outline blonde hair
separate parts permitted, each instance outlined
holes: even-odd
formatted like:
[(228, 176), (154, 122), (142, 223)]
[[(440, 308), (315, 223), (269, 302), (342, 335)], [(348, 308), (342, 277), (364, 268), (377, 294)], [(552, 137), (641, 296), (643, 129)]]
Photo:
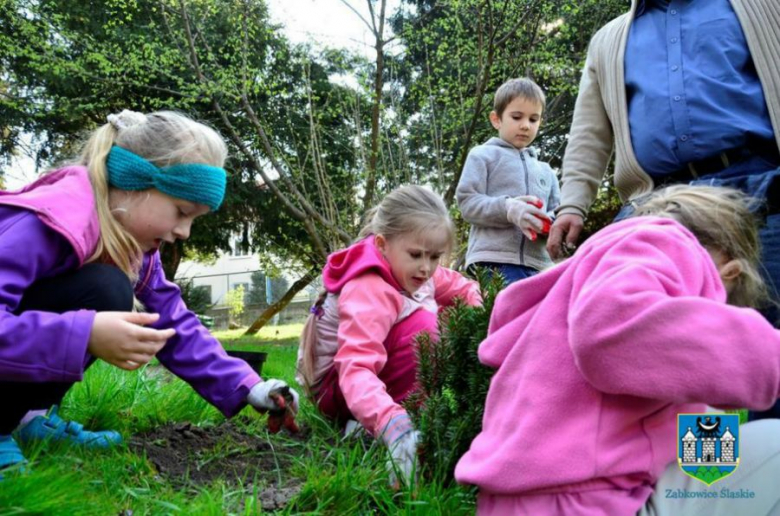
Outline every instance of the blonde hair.
[(446, 206), (441, 197), (426, 187), (414, 185), (404, 185), (392, 191), (375, 207), (368, 212), (367, 217), (368, 223), (360, 230), (359, 239), (364, 238), (370, 234), (381, 235), (390, 240), (397, 236), (411, 234), (419, 234), (423, 235), (431, 231), (441, 230), (445, 232), (447, 236), (448, 249), (451, 249), (454, 242), (455, 229)]
[(135, 284), (141, 264), (142, 251), (137, 241), (118, 221), (109, 204), (110, 189), (106, 161), (111, 148), (116, 145), (137, 154), (157, 166), (162, 167), (185, 163), (196, 163), (222, 167), (227, 157), (227, 148), (223, 140), (216, 131), (179, 113), (171, 111), (160, 111), (146, 115), (144, 120), (127, 125), (106, 124), (94, 131), (84, 146), (78, 162), (87, 168), (94, 193), (100, 228), (100, 236), (96, 249), (86, 262), (109, 262), (121, 269)]
[(759, 271), (761, 253), (757, 220), (751, 209), (757, 206), (756, 201), (738, 190), (723, 187), (676, 185), (657, 190), (641, 201), (633, 216), (650, 215), (674, 219), (691, 231), (705, 248), (722, 252), (731, 260), (738, 260), (743, 272), (736, 278), (734, 287), (728, 297), (729, 304), (756, 308), (764, 306), (769, 300), (767, 286)]
[[(431, 231), (445, 231), (447, 239), (447, 251), (451, 250), (454, 240), (455, 229), (446, 206), (440, 196), (424, 186), (406, 185), (395, 189), (367, 214), (368, 223), (361, 230), (358, 239), (362, 239), (372, 234), (377, 235), (382, 234), (388, 241), (399, 236), (412, 234), (423, 235)], [(316, 379), (314, 369), (316, 357), (315, 352), (317, 337), (316, 327), (318, 315), (328, 293), (322, 291), (305, 324), (300, 338), (297, 365), (297, 380), (311, 396)]]
[(494, 97), (494, 110), (500, 119), (505, 109), (514, 99), (519, 97), (529, 101), (538, 103), (544, 112), (546, 100), (543, 90), (532, 80), (528, 78), (515, 78), (507, 81), (498, 88)]

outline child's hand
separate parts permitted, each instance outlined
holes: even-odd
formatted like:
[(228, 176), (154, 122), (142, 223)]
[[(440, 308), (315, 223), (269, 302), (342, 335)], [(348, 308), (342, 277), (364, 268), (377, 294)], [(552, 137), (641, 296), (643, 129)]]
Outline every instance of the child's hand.
[(396, 489), (400, 488), (400, 482), (409, 485), (416, 479), (418, 466), (417, 455), (417, 449), (419, 438), (419, 431), (413, 430), (403, 435), (394, 442), (388, 444), (391, 460), (388, 464), (391, 485)]
[(531, 241), (535, 241), (538, 233), (544, 233), (548, 232), (551, 224), (551, 220), (548, 216), (541, 208), (543, 204), (541, 200), (534, 196), (521, 196), (519, 197), (507, 199), (506, 203), (507, 209), (507, 220), (519, 228), (526, 237)]
[(391, 419), (381, 436), (389, 451), (391, 457), (387, 464), (390, 475), (390, 481), (395, 490), (399, 488), (401, 482), (409, 485), (416, 480), (417, 468), (417, 447), (420, 434), (413, 426), (408, 414), (404, 413)]
[(287, 385), (284, 381), (276, 379), (270, 379), (253, 386), (247, 398), (247, 402), (260, 412), (268, 412), (268, 428), (271, 433), (277, 433), (283, 427), (292, 433), (297, 433), (299, 428), (295, 420), (295, 416), (298, 410), (298, 393)]
[(122, 369), (129, 370), (134, 370), (149, 362), (165, 344), (176, 333), (174, 329), (161, 330), (143, 327), (158, 320), (159, 314), (123, 312), (98, 312), (95, 317), (88, 345), (88, 352), (92, 355)]
[(576, 249), (576, 244), (583, 229), (584, 225), (584, 219), (582, 215), (570, 213), (566, 213), (557, 217), (551, 229), (547, 244), (547, 250), (553, 260), (561, 259), (570, 256)]

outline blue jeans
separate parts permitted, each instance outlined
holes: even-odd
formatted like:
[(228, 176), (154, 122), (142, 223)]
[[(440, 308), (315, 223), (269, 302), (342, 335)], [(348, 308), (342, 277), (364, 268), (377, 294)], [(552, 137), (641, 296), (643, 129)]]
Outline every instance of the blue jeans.
[[(736, 164), (718, 173), (696, 179), (690, 182), (691, 185), (721, 186), (739, 189), (762, 203), (757, 208), (767, 207), (770, 213), (759, 231), (759, 237), (762, 248), (761, 271), (772, 298), (776, 301), (780, 298), (778, 294), (780, 285), (780, 170), (777, 165), (758, 156)], [(750, 419), (780, 418), (780, 401), (768, 411), (750, 413)], [(780, 327), (780, 315), (776, 307), (772, 306), (761, 312), (775, 327)], [(636, 210), (630, 202), (622, 208), (615, 218), (615, 222), (628, 217)]]
[(539, 273), (539, 271), (533, 268), (524, 265), (508, 264), (493, 262), (476, 262), (469, 267), (470, 270), (474, 267), (482, 267), (487, 268), (492, 271), (500, 273), (505, 280), (505, 286), (508, 286), (513, 283), (520, 280), (529, 278)]

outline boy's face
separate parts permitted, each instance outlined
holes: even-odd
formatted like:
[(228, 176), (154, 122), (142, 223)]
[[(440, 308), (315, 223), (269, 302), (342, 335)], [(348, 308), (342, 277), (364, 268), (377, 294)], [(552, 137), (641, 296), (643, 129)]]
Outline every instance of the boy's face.
[(492, 125), (498, 130), (500, 138), (519, 149), (529, 146), (534, 140), (540, 127), (542, 112), (542, 107), (538, 102), (521, 97), (517, 97), (507, 105), (501, 117), (494, 111), (489, 115)]

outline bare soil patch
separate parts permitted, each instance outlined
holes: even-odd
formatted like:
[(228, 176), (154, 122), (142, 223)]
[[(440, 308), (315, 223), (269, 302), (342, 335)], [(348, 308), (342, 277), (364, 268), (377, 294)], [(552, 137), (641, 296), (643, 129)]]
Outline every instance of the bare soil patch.
[[(260, 436), (248, 434), (232, 422), (228, 421), (220, 425), (203, 429), (188, 423), (181, 423), (166, 425), (130, 438), (129, 446), (137, 453), (144, 454), (162, 477), (176, 486), (210, 484), (219, 479), (233, 485), (242, 484), (250, 492), (255, 485), (262, 484), (259, 499), (264, 510), (282, 509), (300, 490), (305, 481), (293, 477), (288, 473), (293, 461), (288, 451), (278, 442), (269, 442)], [(306, 431), (293, 438), (304, 440)]]

